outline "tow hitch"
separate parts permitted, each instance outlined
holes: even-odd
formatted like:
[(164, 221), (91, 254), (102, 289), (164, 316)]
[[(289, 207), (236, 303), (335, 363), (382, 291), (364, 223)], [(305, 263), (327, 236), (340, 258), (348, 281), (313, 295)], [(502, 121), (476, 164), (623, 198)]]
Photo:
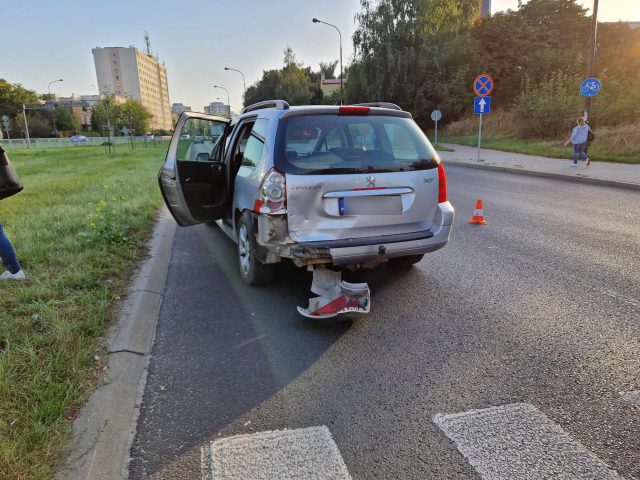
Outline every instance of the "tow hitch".
[(313, 268), (313, 279), (310, 291), (320, 296), (309, 299), (309, 307), (305, 309), (301, 307), (297, 307), (298, 312), (308, 318), (321, 319), (332, 318), (345, 313), (368, 313), (370, 309), (370, 291), (367, 283), (351, 283), (341, 280), (341, 271), (334, 271), (322, 266)]

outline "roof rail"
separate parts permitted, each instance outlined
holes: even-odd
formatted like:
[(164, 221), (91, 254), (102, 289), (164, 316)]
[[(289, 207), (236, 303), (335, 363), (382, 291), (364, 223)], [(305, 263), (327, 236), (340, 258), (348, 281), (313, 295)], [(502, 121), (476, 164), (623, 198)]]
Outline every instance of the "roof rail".
[(393, 109), (402, 111), (401, 107), (393, 103), (387, 102), (373, 102), (371, 103), (362, 103), (352, 104), (355, 106), (361, 106), (376, 107)]
[(241, 112), (241, 114), (252, 111), (265, 108), (269, 108), (271, 106), (275, 106), (276, 109), (283, 110), (288, 110), (290, 107), (286, 101), (282, 100), (266, 100), (268, 101), (263, 101), (255, 103), (244, 108)]

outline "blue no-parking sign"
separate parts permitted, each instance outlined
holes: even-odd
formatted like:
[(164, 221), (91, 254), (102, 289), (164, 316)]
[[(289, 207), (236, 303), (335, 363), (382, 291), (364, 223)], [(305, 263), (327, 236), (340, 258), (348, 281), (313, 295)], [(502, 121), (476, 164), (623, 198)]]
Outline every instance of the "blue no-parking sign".
[(477, 96), (481, 97), (485, 97), (490, 95), (494, 85), (493, 80), (491, 76), (487, 74), (482, 74), (477, 76), (473, 84), (473, 89)]
[(601, 82), (596, 78), (588, 78), (583, 81), (580, 87), (581, 94), (587, 97), (592, 97), (596, 95), (601, 90), (602, 86)]

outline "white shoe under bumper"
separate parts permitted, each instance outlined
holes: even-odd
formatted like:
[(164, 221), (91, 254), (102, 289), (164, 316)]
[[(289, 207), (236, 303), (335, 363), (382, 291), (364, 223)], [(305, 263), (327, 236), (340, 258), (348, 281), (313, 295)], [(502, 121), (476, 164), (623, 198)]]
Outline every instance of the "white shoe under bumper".
[(22, 269), (15, 273), (12, 273), (8, 270), (1, 274), (0, 275), (0, 280), (21, 280), (25, 279), (25, 274), (23, 270)]

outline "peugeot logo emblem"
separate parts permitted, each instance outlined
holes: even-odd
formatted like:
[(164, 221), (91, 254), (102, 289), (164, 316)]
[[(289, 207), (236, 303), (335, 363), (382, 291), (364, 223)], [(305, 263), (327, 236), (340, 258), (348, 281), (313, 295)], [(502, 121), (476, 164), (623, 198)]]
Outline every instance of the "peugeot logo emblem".
[(375, 186), (375, 177), (373, 176), (368, 176), (366, 179), (368, 189), (369, 188), (374, 188)]

